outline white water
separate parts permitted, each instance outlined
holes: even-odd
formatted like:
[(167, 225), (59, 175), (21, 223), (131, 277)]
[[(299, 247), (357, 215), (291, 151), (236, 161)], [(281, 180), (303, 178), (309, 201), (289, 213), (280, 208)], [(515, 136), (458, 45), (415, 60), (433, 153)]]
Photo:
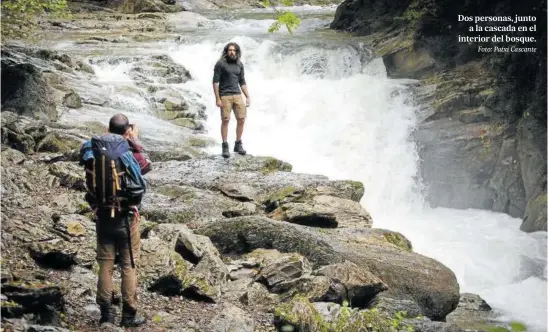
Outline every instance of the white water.
[[(272, 20), (257, 20), (247, 17), (233, 17), (230, 21), (215, 18), (194, 36), (190, 35), (186, 44), (164, 43), (159, 45), (175, 60), (188, 68), (195, 79), (180, 87), (198, 93), (207, 108), (209, 134), (220, 142), (220, 113), (215, 106), (211, 82), (214, 65), (224, 44), (235, 40), (242, 47), (248, 85), (252, 98), (243, 139), (249, 154), (274, 156), (292, 163), (295, 172), (324, 174), (333, 179), (349, 179), (363, 181), (366, 191), (361, 203), (372, 215), (375, 227), (400, 231), (412, 241), (415, 251), (438, 260), (454, 270), (462, 291), (479, 294), (496, 310), (502, 314), (501, 320), (525, 322), (530, 331), (546, 331), (547, 304), (546, 233), (526, 234), (519, 230), (521, 220), (503, 214), (478, 210), (432, 209), (424, 206), (417, 176), (418, 156), (410, 135), (417, 124), (414, 109), (406, 104), (409, 94), (406, 88), (407, 81), (388, 80), (381, 59), (376, 59), (362, 67), (359, 51), (339, 40), (330, 45), (329, 36), (315, 34), (314, 30), (330, 22), (317, 17), (305, 21), (294, 38), (283, 32), (272, 37), (265, 33)], [(115, 67), (104, 67), (96, 73), (104, 82), (131, 80), (123, 64)], [(310, 7), (297, 10), (303, 12), (324, 13), (325, 9)], [(235, 121), (231, 121), (229, 140), (232, 145), (235, 138)], [(160, 127), (153, 120), (146, 117), (148, 126)], [(220, 152), (220, 144), (210, 151), (216, 154)], [(319, 40), (326, 40), (326, 45), (317, 45)], [(220, 28), (221, 32), (209, 29)]]

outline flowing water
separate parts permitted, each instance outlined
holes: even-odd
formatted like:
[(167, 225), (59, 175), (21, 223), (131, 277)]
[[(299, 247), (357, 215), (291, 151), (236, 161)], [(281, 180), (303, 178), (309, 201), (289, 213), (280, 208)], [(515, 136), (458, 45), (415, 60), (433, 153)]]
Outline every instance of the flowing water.
[[(248, 87), (252, 98), (243, 139), (245, 148), (252, 154), (273, 156), (292, 163), (295, 172), (323, 174), (333, 179), (349, 179), (361, 181), (365, 184), (365, 194), (361, 203), (373, 216), (374, 226), (402, 232), (412, 241), (415, 251), (438, 260), (454, 270), (462, 291), (480, 294), (501, 316), (501, 320), (523, 321), (532, 331), (546, 331), (547, 302), (546, 233), (525, 234), (518, 229), (522, 221), (503, 214), (479, 210), (431, 209), (423, 203), (418, 168), (419, 158), (411, 134), (417, 125), (417, 111), (411, 104), (410, 81), (388, 79), (382, 61), (371, 57), (367, 47), (358, 39), (326, 29), (333, 17), (335, 7), (323, 8), (306, 6), (295, 9), (304, 21), (293, 37), (283, 30), (273, 35), (266, 32), (273, 20), (267, 10), (256, 10), (203, 13), (207, 18), (199, 29), (186, 25), (184, 20), (175, 20), (182, 37), (178, 42), (164, 41), (120, 47), (112, 53), (129, 54), (166, 53), (189, 70), (194, 78), (179, 88), (195, 93), (197, 101), (206, 105), (208, 134), (219, 142), (220, 120), (212, 92), (213, 67), (224, 45), (233, 40), (242, 47)], [(148, 116), (146, 98), (135, 94), (127, 101), (133, 109), (146, 109), (135, 114), (144, 126), (142, 132), (153, 131), (159, 136), (174, 138), (176, 129), (161, 121)], [(96, 65), (96, 71), (103, 88), (128, 84), (127, 68), (132, 63), (122, 63), (115, 65)], [(235, 121), (231, 121), (229, 135), (231, 145), (235, 137)], [(219, 144), (211, 148), (211, 153), (219, 154)]]

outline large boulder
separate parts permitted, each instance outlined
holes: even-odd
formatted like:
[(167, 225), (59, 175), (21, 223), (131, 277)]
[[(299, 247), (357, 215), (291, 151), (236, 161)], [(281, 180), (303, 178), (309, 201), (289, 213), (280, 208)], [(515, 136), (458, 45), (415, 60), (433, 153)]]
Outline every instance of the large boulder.
[(40, 69), (33, 65), (26, 63), (7, 66), (2, 61), (2, 72), (1, 76), (2, 82), (1, 100), (2, 106), (2, 111), (7, 110), (12, 110), (21, 115), (24, 115), (38, 119), (49, 121), (55, 121), (58, 117), (55, 103), (53, 99), (53, 93), (50, 89), (45, 80)]
[(409, 251), (399, 249), (380, 239), (378, 232), (366, 229), (362, 232), (361, 237), (371, 237), (369, 241), (358, 238), (352, 238), (352, 233), (336, 233), (324, 234), (303, 226), (280, 222), (262, 217), (249, 216), (230, 219), (203, 227), (196, 232), (208, 236), (222, 253), (241, 254), (260, 248), (272, 248), (284, 252), (296, 252), (306, 257), (317, 268), (326, 265), (341, 263), (346, 259), (367, 270), (380, 279), (398, 296), (415, 302), (421, 309), (422, 314), (434, 320), (442, 319), (457, 306), (459, 298), (459, 286), (453, 272), (437, 261)]

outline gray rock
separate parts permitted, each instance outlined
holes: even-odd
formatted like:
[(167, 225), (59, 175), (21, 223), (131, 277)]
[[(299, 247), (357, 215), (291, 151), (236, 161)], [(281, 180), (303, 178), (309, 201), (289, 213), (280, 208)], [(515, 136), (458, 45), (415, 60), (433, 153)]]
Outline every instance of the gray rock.
[(54, 216), (54, 229), (66, 235), (69, 239), (72, 238), (84, 237), (88, 236), (95, 235), (95, 224), (88, 218), (84, 216), (76, 214), (70, 214), (66, 215)]
[(346, 262), (325, 266), (320, 268), (314, 272), (314, 275), (319, 275), (328, 277), (335, 280), (339, 283), (343, 285), (347, 293), (347, 298), (353, 307), (366, 307), (373, 298), (374, 296), (383, 291), (388, 289), (387, 285), (380, 279), (367, 270), (349, 261), (344, 261)]
[(253, 332), (255, 328), (255, 323), (251, 317), (245, 312), (241, 309), (233, 305), (225, 304), (222, 310), (219, 314), (214, 317), (209, 325), (208, 329), (209, 331), (218, 332), (234, 331), (245, 332)]
[(78, 166), (76, 163), (66, 162), (60, 162), (50, 165), (49, 172), (53, 175), (59, 178), (59, 182), (62, 186), (82, 191), (86, 190), (85, 177), (82, 167)]
[(272, 212), (270, 215), (273, 219), (279, 220), (283, 220), (298, 224), (309, 226), (334, 228), (335, 227), (346, 227), (361, 226), (370, 227), (372, 223), (372, 219), (368, 212), (357, 202), (347, 199), (340, 198), (332, 196), (320, 195), (312, 197), (311, 202), (301, 203), (282, 203), (280, 207)]
[(26, 156), (21, 152), (20, 151), (9, 148), (5, 149), (2, 149), (1, 156), (1, 160), (3, 165), (5, 165), (9, 163), (14, 164), (20, 164), (24, 162), (26, 158)]
[(66, 94), (65, 95), (63, 99), (63, 105), (68, 107), (70, 108), (77, 109), (82, 107), (82, 101), (80, 96), (73, 90)]
[(1, 101), (3, 110), (12, 109), (21, 115), (26, 115), (38, 119), (49, 121), (55, 121), (58, 117), (56, 107), (52, 97), (52, 93), (43, 76), (40, 69), (33, 65), (28, 63), (19, 64), (8, 66), (4, 66), (4, 62), (2, 62), (2, 79), (3, 85)]
[(456, 308), (459, 298), (459, 287), (454, 273), (439, 262), (415, 253), (395, 248), (384, 240), (378, 239), (378, 232), (365, 229), (360, 236), (371, 238), (365, 240), (345, 233), (341, 238), (333, 234), (323, 234), (302, 226), (279, 222), (261, 217), (241, 217), (229, 219), (203, 227), (196, 233), (208, 236), (222, 253), (240, 254), (259, 248), (273, 248), (285, 252), (296, 252), (308, 258), (316, 268), (323, 265), (342, 263), (345, 259), (365, 268), (378, 277), (390, 288), (406, 299), (414, 302), (420, 306), (422, 314), (433, 319), (441, 319)]
[(312, 271), (311, 265), (307, 259), (301, 255), (297, 254), (283, 254), (280, 258), (270, 263), (263, 268), (262, 268), (257, 277), (257, 281), (264, 283), (267, 287), (271, 288), (282, 282), (292, 280), (308, 274)]
[(31, 325), (28, 329), (27, 331), (30, 332), (70, 332), (71, 330), (59, 327), (51, 326)]

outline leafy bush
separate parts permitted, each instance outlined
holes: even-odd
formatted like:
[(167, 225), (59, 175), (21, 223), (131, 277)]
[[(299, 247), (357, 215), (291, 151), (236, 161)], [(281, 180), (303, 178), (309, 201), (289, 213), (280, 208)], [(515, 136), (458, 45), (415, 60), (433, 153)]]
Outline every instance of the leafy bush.
[[(293, 35), (293, 31), (297, 29), (301, 22), (300, 20), (293, 12), (284, 10), (279, 10), (273, 2), (269, 0), (265, 0), (261, 2), (264, 7), (269, 7), (273, 8), (276, 14), (276, 21), (269, 27), (268, 32), (273, 33), (279, 31), (283, 24), (292, 36)], [(293, 4), (292, 0), (281, 0), (281, 3), (285, 6), (292, 6)]]
[(3, 38), (24, 38), (29, 36), (32, 31), (37, 27), (37, 18), (44, 14), (48, 14), (57, 17), (64, 17), (68, 16), (67, 0), (2, 0), (1, 5), (1, 25)]

